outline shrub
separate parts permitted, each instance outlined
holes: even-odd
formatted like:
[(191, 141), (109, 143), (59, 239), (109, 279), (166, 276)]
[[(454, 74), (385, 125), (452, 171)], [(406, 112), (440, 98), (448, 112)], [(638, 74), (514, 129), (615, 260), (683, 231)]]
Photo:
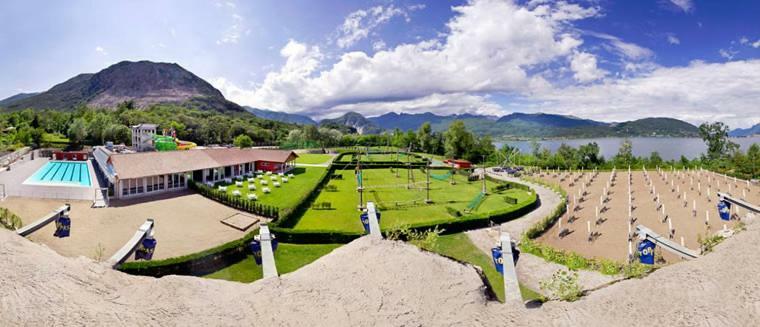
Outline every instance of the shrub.
[(22, 227), (22, 222), (20, 218), (15, 214), (6, 208), (0, 208), (0, 226), (1, 226), (7, 229), (14, 230)]
[(540, 289), (551, 293), (553, 297), (565, 301), (570, 301), (570, 302), (578, 300), (582, 295), (582, 290), (580, 285), (578, 282), (578, 274), (575, 272), (570, 272), (563, 269), (559, 269), (552, 275), (551, 279), (540, 281)]
[(517, 204), (518, 200), (517, 199), (510, 196), (504, 196), (504, 199), (506, 203), (511, 204)]

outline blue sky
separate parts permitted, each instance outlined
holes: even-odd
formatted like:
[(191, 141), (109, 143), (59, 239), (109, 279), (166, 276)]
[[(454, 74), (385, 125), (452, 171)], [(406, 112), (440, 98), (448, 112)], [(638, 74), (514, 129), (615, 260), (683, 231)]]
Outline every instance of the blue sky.
[(7, 1), (0, 4), (0, 20), (5, 25), (0, 37), (0, 99), (21, 92), (42, 91), (77, 74), (97, 71), (122, 60), (145, 60), (176, 62), (215, 85), (230, 99), (244, 105), (307, 114), (323, 119), (354, 110), (370, 116), (389, 112), (476, 113), (502, 115), (515, 111), (560, 113), (607, 121), (620, 121), (652, 116), (669, 116), (697, 123), (718, 119), (740, 128), (760, 122), (760, 1), (637, 0), (525, 1), (493, 0), (451, 1), (374, 0), (364, 1), (205, 1)]

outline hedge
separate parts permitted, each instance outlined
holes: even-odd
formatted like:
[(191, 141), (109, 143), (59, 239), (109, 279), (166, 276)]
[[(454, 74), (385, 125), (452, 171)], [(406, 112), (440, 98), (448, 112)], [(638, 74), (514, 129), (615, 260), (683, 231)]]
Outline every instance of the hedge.
[(280, 209), (275, 206), (263, 204), (240, 197), (233, 196), (227, 193), (197, 182), (188, 179), (189, 185), (188, 183), (189, 188), (194, 190), (206, 197), (233, 208), (276, 220), (280, 215)]
[[(243, 238), (229, 242), (207, 250), (183, 256), (159, 260), (127, 262), (121, 265), (118, 269), (123, 272), (135, 275), (140, 275), (156, 277), (160, 277), (168, 275), (187, 275), (200, 276), (208, 274), (243, 260), (248, 254), (248, 245), (258, 233), (258, 228), (245, 235)], [(160, 243), (156, 246), (161, 246)]]

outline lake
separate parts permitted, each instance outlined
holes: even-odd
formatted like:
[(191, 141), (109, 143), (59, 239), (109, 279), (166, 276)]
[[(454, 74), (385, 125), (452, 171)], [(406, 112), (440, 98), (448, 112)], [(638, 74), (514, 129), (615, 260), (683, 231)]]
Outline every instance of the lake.
[[(698, 157), (708, 149), (703, 140), (699, 138), (665, 138), (643, 137), (629, 138), (633, 146), (633, 154), (636, 156), (648, 156), (654, 151), (659, 152), (660, 156), (665, 160), (678, 160), (682, 155), (692, 159)], [(622, 142), (626, 138), (594, 138), (592, 139), (541, 140), (539, 140), (541, 146), (555, 152), (563, 142), (564, 143), (576, 148), (580, 146), (591, 142), (595, 142), (599, 145), (601, 154), (607, 159), (611, 158), (616, 155)], [(495, 146), (499, 148), (505, 143), (518, 148), (522, 152), (531, 152), (530, 141), (494, 141)], [(744, 152), (753, 143), (760, 143), (760, 136), (755, 136), (746, 138), (731, 138), (732, 141), (740, 145), (740, 147)]]

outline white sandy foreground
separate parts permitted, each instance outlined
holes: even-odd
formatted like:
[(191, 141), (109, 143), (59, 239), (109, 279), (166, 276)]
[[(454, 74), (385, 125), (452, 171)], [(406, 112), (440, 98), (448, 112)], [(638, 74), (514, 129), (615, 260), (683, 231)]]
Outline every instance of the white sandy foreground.
[(482, 283), (474, 269), (402, 243), (362, 238), (336, 250), (304, 268), (276, 279), (263, 280), (247, 284), (178, 276), (171, 276), (159, 279), (132, 276), (114, 271), (85, 258), (66, 258), (41, 245), (33, 243), (7, 231), (0, 231), (0, 326), (99, 325), (219, 325), (322, 326), (411, 325), (440, 326), (444, 325), (597, 326), (683, 325), (698, 326), (751, 326), (760, 322), (760, 224), (750, 224), (749, 229), (724, 242), (711, 254), (703, 258), (666, 267), (641, 280), (624, 281), (596, 291), (575, 303), (551, 302), (536, 310), (485, 301), (482, 290)]

